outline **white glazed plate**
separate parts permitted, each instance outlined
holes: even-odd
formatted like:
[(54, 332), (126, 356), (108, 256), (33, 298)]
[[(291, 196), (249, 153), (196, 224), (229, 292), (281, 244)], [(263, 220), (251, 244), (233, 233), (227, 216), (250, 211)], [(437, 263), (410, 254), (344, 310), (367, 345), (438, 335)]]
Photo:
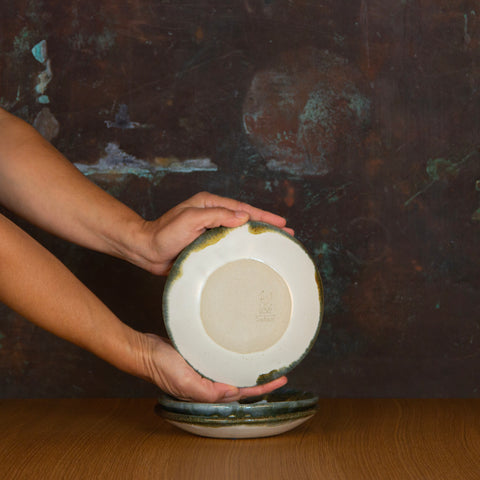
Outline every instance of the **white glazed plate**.
[(242, 387), (264, 383), (285, 374), (297, 365), (312, 347), (320, 327), (323, 310), (323, 291), (320, 277), (314, 263), (300, 242), (280, 229), (262, 223), (250, 222), (238, 228), (218, 228), (207, 231), (181, 253), (168, 276), (163, 298), (163, 315), (168, 334), (176, 349), (195, 370), (209, 379)]

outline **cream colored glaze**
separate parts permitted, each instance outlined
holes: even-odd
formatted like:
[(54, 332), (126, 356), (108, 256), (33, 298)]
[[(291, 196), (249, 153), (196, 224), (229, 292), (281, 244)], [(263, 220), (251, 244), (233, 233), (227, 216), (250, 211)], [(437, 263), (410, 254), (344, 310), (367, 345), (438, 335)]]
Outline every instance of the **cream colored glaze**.
[(277, 342), (285, 332), (290, 321), (292, 308), (291, 292), (282, 277), (269, 266), (259, 261), (250, 259), (241, 259), (226, 264), (214, 271), (207, 280), (202, 291), (200, 311), (202, 322), (206, 332), (215, 343), (230, 351), (243, 354), (247, 354), (266, 350)]

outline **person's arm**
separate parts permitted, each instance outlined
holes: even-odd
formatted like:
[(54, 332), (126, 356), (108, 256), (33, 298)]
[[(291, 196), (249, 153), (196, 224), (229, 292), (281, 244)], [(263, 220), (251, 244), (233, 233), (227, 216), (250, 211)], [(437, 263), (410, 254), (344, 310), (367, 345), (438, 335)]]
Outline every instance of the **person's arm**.
[(0, 301), (4, 303), (27, 319), (47, 330), (63, 338), (89, 350), (123, 370), (136, 374), (141, 375), (137, 350), (138, 334), (116, 318), (113, 313), (62, 264), (58, 259), (10, 220), (0, 214)]
[(208, 402), (237, 400), (244, 397), (266, 393), (285, 384), (287, 379), (281, 378), (269, 384), (243, 389), (210, 381), (203, 378), (192, 369), (168, 342), (154, 335), (137, 332), (123, 323), (52, 254), (7, 218), (0, 214), (0, 300), (23, 316), (39, 326), (57, 335), (88, 350), (122, 370), (152, 382), (168, 393), (182, 399)]
[(4, 110), (0, 109), (0, 204), (41, 228), (80, 245), (124, 258), (126, 240), (143, 220), (138, 215), (91, 182), (84, 176), (32, 127)]
[(166, 274), (177, 254), (207, 228), (218, 226), (238, 226), (250, 219), (266, 222), (284, 228), (285, 220), (281, 217), (240, 202), (207, 193), (201, 193), (182, 203), (157, 220), (148, 222), (125, 205), (91, 182), (73, 165), (28, 124), (0, 108), (0, 203), (37, 226), (63, 238), (83, 246), (124, 259), (156, 274)]
[[(205, 193), (198, 194), (175, 207), (155, 221), (148, 222), (88, 180), (29, 125), (0, 109), (0, 203), (36, 225), (77, 244), (122, 258), (155, 274), (167, 274), (179, 252), (208, 228), (222, 225), (231, 227), (241, 225), (249, 219), (263, 221), (283, 228), (286, 222), (283, 218), (237, 201)], [(229, 393), (228, 399), (233, 400), (274, 390), (286, 382), (284, 377), (266, 385), (244, 389), (211, 382), (197, 374), (168, 342), (154, 335), (136, 332), (121, 322), (51, 254), (6, 218), (1, 217), (0, 228), (0, 299), (36, 324), (87, 349), (121, 369), (151, 381), (169, 393), (180, 398), (201, 401), (220, 401)]]

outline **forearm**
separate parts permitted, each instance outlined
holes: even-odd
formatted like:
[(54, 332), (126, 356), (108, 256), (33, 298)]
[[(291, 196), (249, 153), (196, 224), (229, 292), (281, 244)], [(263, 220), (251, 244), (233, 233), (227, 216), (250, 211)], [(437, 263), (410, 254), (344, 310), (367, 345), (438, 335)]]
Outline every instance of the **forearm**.
[(29, 125), (0, 109), (0, 203), (37, 226), (68, 240), (83, 246), (134, 262), (136, 253), (132, 250), (138, 241), (137, 237), (142, 229), (143, 219), (126, 206), (92, 183)]
[(59, 261), (39, 244), (6, 218), (0, 215), (0, 301), (6, 304), (30, 321), (47, 330), (90, 351), (120, 369), (144, 378), (144, 360), (142, 356), (142, 335), (124, 324), (89, 290)]
[(155, 274), (167, 274), (179, 252), (207, 229), (220, 226), (235, 227), (245, 223), (248, 219), (270, 223), (293, 233), (291, 229), (285, 227), (285, 219), (279, 216), (238, 201), (203, 192), (192, 197), (173, 208), (156, 220), (147, 222), (122, 203), (92, 183), (30, 126), (0, 108), (0, 203), (34, 224), (65, 239), (86, 247), (124, 259)]

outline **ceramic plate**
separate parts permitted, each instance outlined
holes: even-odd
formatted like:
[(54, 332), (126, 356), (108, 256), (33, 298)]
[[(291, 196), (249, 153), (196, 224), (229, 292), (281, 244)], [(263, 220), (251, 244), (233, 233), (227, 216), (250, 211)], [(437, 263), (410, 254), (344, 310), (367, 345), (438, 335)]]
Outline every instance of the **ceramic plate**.
[(310, 409), (315, 408), (318, 402), (318, 397), (312, 393), (295, 391), (288, 389), (284, 389), (262, 396), (243, 400), (239, 402), (223, 403), (196, 403), (181, 401), (167, 395), (163, 395), (158, 398), (158, 404), (163, 410), (186, 415), (191, 415), (208, 416), (216, 418), (225, 418), (229, 417), (246, 418), (259, 418), (272, 417), (276, 415), (297, 412)]
[(317, 336), (323, 312), (323, 292), (321, 280), (314, 263), (305, 249), (297, 240), (280, 229), (261, 223), (250, 222), (238, 228), (218, 228), (207, 231), (181, 253), (168, 276), (163, 296), (163, 313), (168, 334), (176, 348), (189, 364), (202, 375), (212, 380), (242, 387), (263, 383), (283, 375), (299, 363), (309, 351)]
[(306, 422), (315, 415), (317, 409), (312, 409), (289, 413), (280, 414), (273, 417), (259, 418), (213, 418), (210, 416), (188, 415), (170, 412), (161, 408), (156, 408), (157, 413), (169, 423), (187, 432), (205, 437), (238, 439), (243, 438), (256, 438), (272, 436), (281, 434), (291, 430)]

